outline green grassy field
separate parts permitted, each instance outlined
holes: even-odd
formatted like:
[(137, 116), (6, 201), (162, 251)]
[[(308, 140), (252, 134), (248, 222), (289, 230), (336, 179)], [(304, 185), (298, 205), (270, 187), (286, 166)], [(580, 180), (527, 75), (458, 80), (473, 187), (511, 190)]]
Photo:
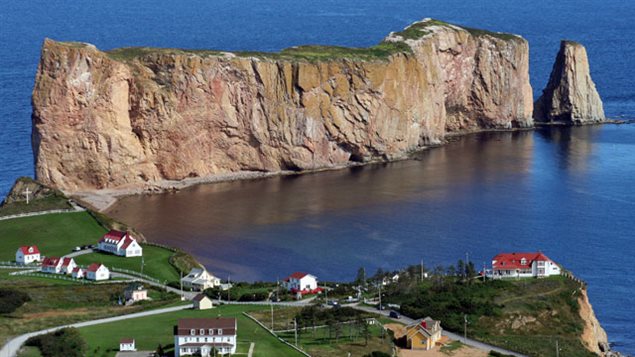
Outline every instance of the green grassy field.
[(136, 312), (169, 304), (179, 301), (177, 296), (173, 294), (168, 295), (152, 291), (152, 295), (155, 301), (129, 306), (117, 306), (117, 296), (122, 295), (127, 283), (99, 285), (76, 283), (72, 281), (66, 281), (35, 277), (17, 276), (9, 276), (10, 270), (0, 270), (0, 286), (12, 288), (27, 293), (32, 300), (10, 314), (0, 315), (0, 344), (8, 338), (22, 333), (74, 322), (89, 320), (103, 317)]
[(25, 346), (18, 352), (17, 357), (42, 357), (42, 355), (40, 351), (37, 347), (33, 347)]
[[(147, 245), (142, 245), (143, 249), (143, 258), (144, 264), (143, 273), (161, 281), (174, 282), (178, 282), (180, 277), (176, 269), (171, 265), (169, 261), (174, 252), (163, 248)], [(131, 257), (127, 258), (105, 253), (97, 252), (89, 254), (82, 255), (75, 258), (76, 263), (82, 265), (88, 265), (94, 262), (99, 262), (109, 267), (115, 267), (134, 271), (141, 272), (141, 257)]]
[(14, 261), (16, 249), (23, 245), (37, 245), (42, 255), (49, 256), (59, 256), (70, 253), (74, 246), (89, 244), (95, 244), (106, 231), (86, 212), (74, 212), (72, 213), (53, 214), (0, 221), (0, 261)]
[(173, 328), (179, 318), (196, 317), (236, 317), (238, 321), (238, 353), (246, 354), (251, 342), (255, 342), (254, 357), (261, 357), (275, 356), (280, 357), (303, 356), (291, 348), (283, 344), (254, 322), (246, 317), (241, 313), (262, 309), (262, 306), (237, 305), (224, 305), (207, 311), (187, 310), (99, 325), (82, 328), (79, 331), (88, 344), (89, 355), (97, 357), (108, 356), (114, 356), (119, 346), (119, 340), (124, 337), (135, 338), (138, 350), (155, 350), (159, 344), (173, 348)]

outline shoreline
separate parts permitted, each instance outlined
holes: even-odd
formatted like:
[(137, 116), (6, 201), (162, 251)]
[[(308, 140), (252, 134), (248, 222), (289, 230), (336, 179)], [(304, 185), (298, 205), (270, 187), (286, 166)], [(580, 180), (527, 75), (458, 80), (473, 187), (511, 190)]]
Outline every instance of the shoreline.
[(475, 134), (488, 133), (535, 131), (548, 127), (569, 127), (612, 124), (616, 125), (633, 123), (632, 121), (609, 119), (603, 122), (573, 125), (558, 122), (548, 123), (541, 123), (535, 122), (533, 127), (479, 129), (475, 130), (452, 132), (445, 135), (444, 141), (438, 144), (423, 146), (399, 156), (387, 159), (376, 159), (363, 162), (350, 162), (346, 164), (307, 170), (297, 171), (286, 170), (266, 172), (260, 171), (240, 171), (193, 178), (187, 178), (180, 180), (163, 180), (138, 184), (132, 184), (111, 188), (72, 192), (63, 192), (68, 196), (80, 202), (85, 206), (101, 213), (106, 212), (122, 198), (131, 196), (159, 194), (173, 192), (199, 185), (238, 181), (245, 181), (285, 176), (302, 175), (384, 163), (390, 163), (413, 159), (413, 155), (428, 150), (444, 146), (460, 138)]

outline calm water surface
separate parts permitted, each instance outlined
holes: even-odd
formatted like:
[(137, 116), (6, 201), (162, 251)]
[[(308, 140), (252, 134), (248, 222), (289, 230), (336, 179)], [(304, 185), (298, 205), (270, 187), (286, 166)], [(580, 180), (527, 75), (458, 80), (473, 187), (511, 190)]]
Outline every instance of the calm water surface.
[[(351, 279), (357, 266), (394, 268), (424, 258), (429, 265), (452, 262), (466, 250), (481, 262), (500, 249), (542, 249), (590, 282), (591, 297), (603, 326), (624, 351), (635, 353), (633, 283), (633, 187), (635, 130), (630, 126), (606, 126), (562, 131), (471, 136), (446, 147), (422, 153), (418, 160), (305, 176), (197, 187), (175, 195), (130, 199), (116, 207), (117, 214), (141, 227), (151, 238), (190, 248), (218, 273), (230, 273), (242, 279), (271, 279), (305, 267), (325, 278)], [(125, 46), (150, 46), (272, 51), (299, 44), (373, 45), (388, 33), (423, 17), (433, 17), (469, 26), (519, 33), (530, 41), (530, 68), (534, 95), (538, 95), (547, 80), (561, 38), (568, 38), (586, 44), (594, 78), (610, 117), (635, 118), (635, 61), (635, 0), (530, 0), (407, 0), (397, 1), (185, 0), (86, 1), (40, 0), (18, 1), (0, 0), (0, 198), (5, 194), (17, 176), (34, 174), (30, 137), (30, 96), (42, 41), (46, 36), (58, 40), (88, 41), (103, 49)]]
[(452, 263), (468, 252), (479, 268), (499, 251), (534, 251), (540, 249), (588, 282), (592, 302), (600, 319), (614, 342), (630, 349), (635, 336), (629, 328), (635, 302), (632, 292), (635, 278), (624, 271), (633, 268), (633, 225), (635, 193), (629, 180), (635, 168), (635, 125), (610, 125), (522, 132), (477, 134), (464, 137), (448, 145), (422, 152), (413, 160), (298, 176), (197, 186), (172, 194), (132, 197), (123, 200), (108, 213), (142, 230), (150, 240), (178, 246), (192, 253), (211, 270), (223, 277), (247, 280), (273, 280), (295, 270), (308, 270), (325, 280), (352, 280), (358, 267), (392, 269), (423, 259), (429, 266)]

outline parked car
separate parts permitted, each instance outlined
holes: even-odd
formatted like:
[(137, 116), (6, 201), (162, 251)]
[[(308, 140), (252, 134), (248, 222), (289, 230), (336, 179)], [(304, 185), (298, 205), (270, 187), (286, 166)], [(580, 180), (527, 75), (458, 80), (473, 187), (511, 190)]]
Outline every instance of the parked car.
[(392, 310), (391, 312), (390, 310), (389, 317), (391, 318), (400, 319), (400, 314), (396, 311)]
[(76, 252), (81, 250), (82, 249), (78, 246), (77, 246), (73, 248), (73, 251)]
[(382, 304), (383, 305), (377, 305), (377, 309), (380, 310), (385, 310), (386, 308), (386, 306)]

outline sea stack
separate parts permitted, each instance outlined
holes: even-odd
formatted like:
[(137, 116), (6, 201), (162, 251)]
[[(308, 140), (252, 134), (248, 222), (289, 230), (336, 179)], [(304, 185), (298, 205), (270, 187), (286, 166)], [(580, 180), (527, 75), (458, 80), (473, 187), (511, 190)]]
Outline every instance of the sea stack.
[(548, 84), (534, 106), (534, 118), (536, 122), (559, 123), (563, 124), (576, 125), (602, 122), (606, 120), (601, 99), (591, 78), (586, 49), (583, 45), (572, 41), (563, 40), (551, 73)]

